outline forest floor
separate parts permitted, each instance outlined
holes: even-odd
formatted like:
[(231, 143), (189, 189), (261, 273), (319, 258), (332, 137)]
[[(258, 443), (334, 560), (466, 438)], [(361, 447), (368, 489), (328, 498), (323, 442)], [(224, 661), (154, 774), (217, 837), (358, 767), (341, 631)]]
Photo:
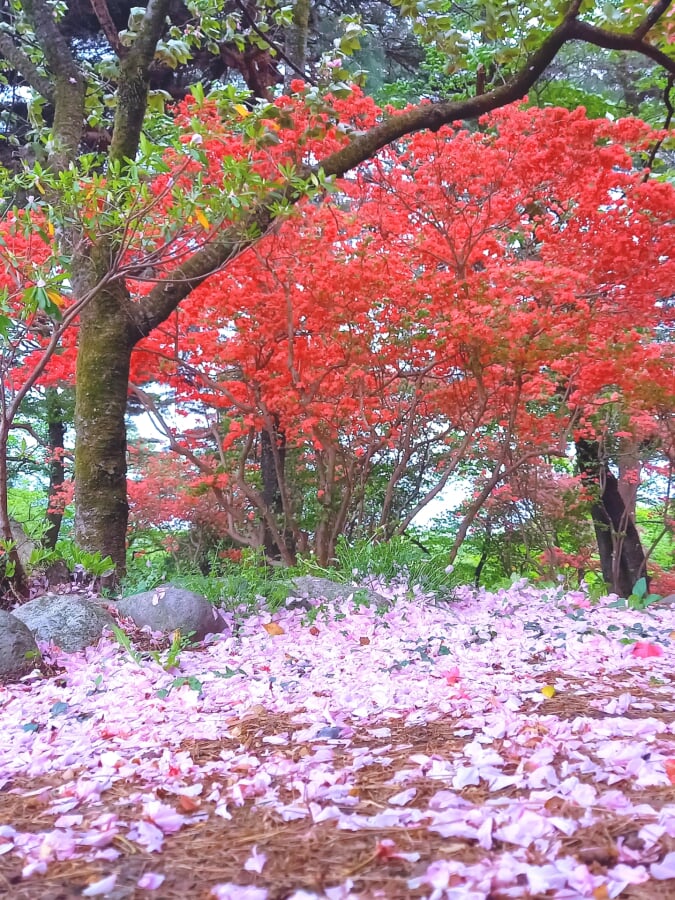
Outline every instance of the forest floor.
[(22, 900), (63, 900), (76, 897), (263, 900), (341, 898), (577, 898), (651, 900), (675, 896), (675, 608), (625, 609), (611, 596), (592, 603), (584, 593), (519, 584), (495, 593), (458, 588), (453, 602), (435, 603), (418, 589), (377, 587), (396, 601), (385, 613), (354, 604), (235, 617), (228, 613), (228, 629), (210, 643), (182, 651), (178, 661), (131, 654), (109, 637), (84, 653), (65, 655), (51, 647), (50, 670), (0, 690), (0, 896)]

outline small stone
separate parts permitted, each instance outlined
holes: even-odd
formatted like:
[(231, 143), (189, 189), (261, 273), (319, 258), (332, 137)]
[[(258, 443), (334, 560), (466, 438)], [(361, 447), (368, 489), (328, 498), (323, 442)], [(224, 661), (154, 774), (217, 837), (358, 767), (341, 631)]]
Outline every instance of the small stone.
[(325, 726), (318, 731), (316, 736), (317, 738), (334, 739), (339, 739), (342, 733), (342, 728), (338, 726)]

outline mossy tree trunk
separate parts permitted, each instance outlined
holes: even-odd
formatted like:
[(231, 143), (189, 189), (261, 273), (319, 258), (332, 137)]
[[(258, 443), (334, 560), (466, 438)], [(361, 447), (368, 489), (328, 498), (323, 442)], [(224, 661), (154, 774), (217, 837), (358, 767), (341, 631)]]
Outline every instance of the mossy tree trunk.
[[(76, 370), (75, 445), (75, 540), (82, 549), (111, 557), (115, 565), (115, 581), (126, 571), (126, 534), (128, 522), (127, 478), (126, 413), (131, 355), (134, 345), (147, 333), (137, 327), (125, 281), (115, 270), (121, 235), (102, 236), (100, 244), (73, 255), (73, 281), (77, 298), (92, 295), (80, 316), (79, 342)], [(116, 112), (108, 160), (118, 166), (120, 175), (124, 175), (137, 153), (147, 109), (150, 69), (159, 39), (165, 31), (169, 0), (149, 0), (132, 47), (120, 60)]]
[(126, 533), (128, 520), (126, 442), (126, 411), (132, 341), (125, 307), (128, 301), (120, 284), (115, 287), (100, 291), (81, 314), (76, 377), (75, 425), (77, 437), (75, 453), (76, 486), (75, 491), (75, 537), (78, 545), (88, 551), (110, 556), (115, 564), (117, 577), (124, 574), (126, 557)]
[(292, 24), (287, 29), (285, 44), (286, 72), (284, 80), (287, 89), (293, 80), (299, 76), (303, 79), (306, 64), (309, 23), (311, 11), (311, 0), (296, 0), (293, 6)]
[(17, 598), (22, 599), (28, 595), (28, 588), (26, 574), (21, 563), (12, 532), (8, 508), (8, 473), (7, 464), (9, 428), (9, 422), (5, 415), (0, 423), (0, 537), (7, 547), (0, 552), (0, 559), (2, 563), (0, 570), (0, 588), (9, 588), (8, 597), (4, 597), (4, 589), (0, 594), (0, 609), (10, 609)]

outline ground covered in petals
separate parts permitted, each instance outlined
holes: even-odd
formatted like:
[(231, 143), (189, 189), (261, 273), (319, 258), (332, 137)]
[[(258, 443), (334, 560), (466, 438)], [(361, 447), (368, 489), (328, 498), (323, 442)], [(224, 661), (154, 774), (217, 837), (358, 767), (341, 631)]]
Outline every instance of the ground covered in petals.
[(627, 610), (612, 596), (591, 604), (585, 594), (518, 584), (497, 594), (458, 589), (454, 602), (436, 603), (413, 589), (376, 587), (396, 600), (385, 612), (355, 604), (243, 616), (228, 612), (226, 631), (210, 643), (182, 652), (178, 660), (129, 652), (109, 637), (83, 654), (52, 653), (51, 670), (0, 688), (0, 898), (63, 900), (76, 897), (149, 898), (381, 898), (631, 898), (635, 900), (675, 897), (675, 609)]

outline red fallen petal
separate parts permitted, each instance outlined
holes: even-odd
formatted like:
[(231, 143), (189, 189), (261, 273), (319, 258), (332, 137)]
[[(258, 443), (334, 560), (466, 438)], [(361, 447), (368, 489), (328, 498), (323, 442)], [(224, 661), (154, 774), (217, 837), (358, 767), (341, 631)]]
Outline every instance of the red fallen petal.
[(446, 680), (447, 684), (453, 684), (457, 683), (460, 679), (460, 672), (458, 667), (454, 667), (448, 670), (447, 670), (442, 673)]
[(663, 655), (663, 650), (660, 646), (644, 641), (638, 641), (633, 646), (632, 651), (632, 655), (637, 658), (659, 657)]

